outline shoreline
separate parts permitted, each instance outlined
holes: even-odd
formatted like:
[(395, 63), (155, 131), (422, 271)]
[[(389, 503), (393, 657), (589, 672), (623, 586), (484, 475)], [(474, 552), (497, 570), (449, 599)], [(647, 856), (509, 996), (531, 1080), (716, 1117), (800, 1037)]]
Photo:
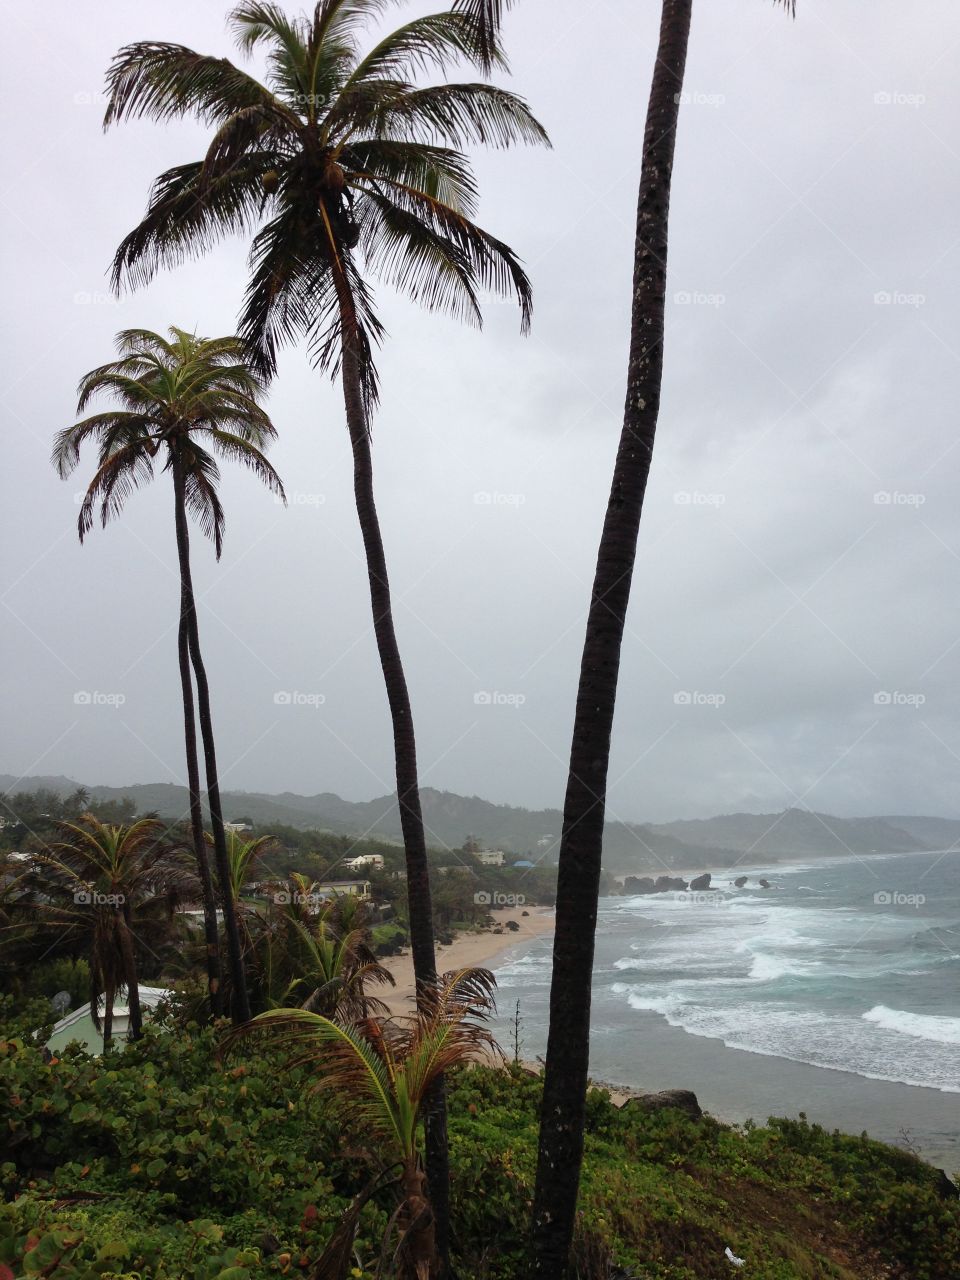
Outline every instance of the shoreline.
[[(804, 1112), (810, 1122), (855, 1135), (865, 1131), (869, 1137), (902, 1149), (919, 1149), (920, 1158), (954, 1176), (960, 1171), (960, 1127), (953, 1122), (951, 1103), (957, 1096), (927, 1087), (875, 1079), (850, 1072), (728, 1046), (722, 1040), (694, 1035), (667, 1022), (660, 1014), (644, 1011), (615, 1048), (597, 1027), (591, 1038), (590, 1085), (609, 1091), (613, 1105), (621, 1106), (633, 1096), (678, 1088), (694, 1091), (703, 1110), (721, 1123), (739, 1126), (750, 1120), (764, 1125), (771, 1116), (794, 1117)], [(492, 913), (503, 934), (487, 930), (457, 934), (453, 943), (437, 949), (440, 971), (463, 967), (503, 968), (506, 957), (516, 950), (552, 949), (554, 909), (530, 906), (526, 917), (518, 907)], [(412, 1013), (415, 993), (410, 952), (382, 960), (397, 984), (377, 992), (394, 1017)], [(543, 1069), (538, 1057), (546, 1048), (530, 1030), (520, 1065), (538, 1075)], [(499, 994), (498, 1035), (506, 1053), (508, 1048), (505, 1032), (516, 990), (508, 987)], [(506, 930), (508, 920), (517, 922), (518, 931)]]
[[(490, 929), (457, 932), (451, 945), (437, 945), (437, 966), (441, 973), (460, 968), (481, 967), (494, 970), (504, 955), (519, 945), (532, 944), (552, 935), (554, 924), (554, 908), (532, 906), (526, 907), (492, 908), (491, 913), (497, 927), (503, 927), (502, 934)], [(400, 955), (383, 958), (380, 962), (393, 975), (395, 986), (379, 988), (375, 994), (386, 1004), (391, 1016), (402, 1016), (412, 1013), (415, 1000), (415, 988), (412, 955), (408, 949)], [(508, 923), (516, 923), (517, 930), (507, 929)]]

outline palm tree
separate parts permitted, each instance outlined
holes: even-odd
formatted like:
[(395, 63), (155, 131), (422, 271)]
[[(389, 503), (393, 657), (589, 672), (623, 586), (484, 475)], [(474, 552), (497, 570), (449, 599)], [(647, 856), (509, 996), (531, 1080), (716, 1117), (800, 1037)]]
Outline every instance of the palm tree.
[[(608, 765), (622, 641), (644, 496), (654, 444), (662, 384), (669, 204), (676, 135), (691, 20), (692, 0), (663, 0), (659, 42), (647, 113), (638, 204), (626, 401), (622, 431), (598, 554), (583, 649), (560, 846), (549, 1023), (533, 1219), (534, 1275), (552, 1279), (565, 1275), (574, 1225), (584, 1138), (585, 1096), (588, 1076), (591, 991)], [(775, 0), (792, 13), (795, 0)]]
[[(302, 1009), (281, 1009), (265, 1012), (227, 1038), (231, 1048), (241, 1034), (266, 1031), (274, 1045), (287, 1053), (289, 1067), (316, 1066), (317, 1087), (335, 1094), (337, 1107), (365, 1138), (376, 1139), (378, 1156), (389, 1173), (391, 1164), (400, 1171), (394, 1181), (398, 1202), (387, 1228), (381, 1259), (385, 1260), (397, 1232), (393, 1262), (400, 1280), (430, 1280), (440, 1274), (435, 1214), (420, 1156), (418, 1130), (436, 1081), (451, 1068), (500, 1050), (490, 1031), (473, 1019), (484, 1019), (493, 1008), (494, 976), (483, 969), (465, 969), (442, 975), (422, 995), (415, 1014), (401, 1019), (369, 1015), (348, 1023)], [(384, 1179), (381, 1171), (348, 1211), (315, 1266), (315, 1273), (337, 1280), (348, 1275), (360, 1208)]]
[[(244, 975), (244, 989), (248, 1003), (252, 1006), (250, 992), (251, 976), (249, 965), (255, 954), (258, 937), (265, 927), (259, 912), (249, 898), (262, 858), (268, 851), (277, 847), (275, 838), (268, 835), (245, 841), (236, 830), (225, 831), (228, 878), (224, 889), (218, 867), (217, 878), (223, 900), (231, 903), (239, 939)], [(208, 832), (205, 839), (210, 846), (214, 845), (214, 837)]]
[[(187, 254), (203, 252), (228, 232), (255, 232), (250, 255), (251, 274), (239, 326), (264, 374), (273, 374), (279, 345), (305, 337), (314, 364), (341, 380), (353, 460), (355, 497), (367, 565), (374, 629), (392, 723), (398, 801), (406, 855), (412, 953), (417, 983), (427, 991), (436, 974), (429, 880), (411, 705), (394, 627), (389, 580), (373, 485), (370, 414), (379, 397), (373, 352), (384, 334), (363, 267), (428, 308), (480, 323), (480, 289), (517, 297), (523, 331), (530, 325), (530, 282), (511, 249), (471, 221), (478, 194), (464, 146), (472, 144), (548, 143), (546, 133), (520, 98), (488, 83), (443, 83), (419, 89), (413, 81), (420, 71), (446, 72), (461, 61), (502, 68), (506, 62), (490, 20), (500, 2), (469, 0), (452, 11), (417, 18), (384, 37), (364, 56), (359, 50), (363, 24), (383, 12), (384, 0), (319, 0), (311, 15), (289, 19), (277, 4), (246, 0), (230, 16), (240, 51), (268, 50), (266, 85), (230, 62), (165, 42), (138, 43), (122, 48), (109, 68), (106, 125), (144, 115), (162, 121), (193, 113), (215, 131), (204, 159), (171, 168), (157, 177), (145, 217), (118, 247), (113, 264), (113, 285), (145, 283), (160, 265), (177, 265)], [(441, 1237), (445, 1229), (444, 1185), (447, 1179), (442, 1109), (437, 1110), (428, 1145)]]
[[(139, 1039), (142, 1028), (135, 940), (148, 915), (156, 916), (158, 911), (169, 920), (182, 878), (164, 842), (165, 824), (154, 818), (144, 818), (128, 826), (109, 825), (87, 813), (76, 822), (60, 822), (63, 839), (35, 854), (39, 915), (44, 926), (57, 931), (57, 944), (62, 947), (80, 938), (89, 962), (91, 1014), (107, 1048), (111, 1038), (115, 996), (122, 987), (127, 991), (131, 1038)], [(98, 1010), (101, 996), (105, 1005), (102, 1025)]]
[(377, 961), (369, 945), (367, 931), (360, 918), (345, 923), (339, 909), (342, 899), (337, 899), (317, 915), (310, 903), (317, 901), (318, 889), (300, 876), (290, 876), (288, 890), (274, 899), (288, 898), (263, 937), (269, 950), (268, 962), (263, 966), (271, 979), (266, 996), (278, 1007), (297, 1006), (348, 1023), (374, 1014), (385, 1015), (388, 1007), (367, 992), (367, 984), (394, 985), (393, 975)]
[(203, 833), (190, 664), (195, 677), (215, 859), (219, 875), (232, 978), (235, 1018), (243, 1022), (249, 1015), (238, 930), (229, 891), (230, 875), (220, 796), (208, 682), (202, 658), (190, 561), (188, 515), (195, 517), (203, 534), (213, 539), (217, 558), (221, 556), (225, 517), (216, 489), (220, 477), (215, 455), (244, 464), (273, 491), (283, 497), (282, 482), (262, 452), (276, 433), (259, 400), (265, 387), (246, 362), (247, 346), (237, 337), (205, 339), (171, 327), (169, 340), (152, 331), (131, 329), (117, 335), (118, 359), (88, 373), (80, 383), (78, 414), (100, 393), (114, 397), (122, 407), (88, 416), (56, 436), (52, 460), (64, 478), (77, 466), (82, 445), (91, 438), (99, 445), (98, 466), (81, 505), (78, 525), (81, 542), (93, 526), (95, 505), (99, 502), (102, 525), (119, 515), (130, 492), (151, 479), (158, 453), (173, 479), (176, 535), (181, 589), (178, 643), (193, 844), (203, 897), (209, 996), (213, 1013), (219, 1008), (220, 969), (215, 897)]
[[(243, 894), (250, 889), (263, 857), (268, 852), (278, 847), (275, 837), (268, 835), (245, 841), (236, 830), (226, 831), (226, 842), (229, 879), (228, 884), (229, 898), (238, 906)], [(208, 835), (207, 840), (212, 844), (212, 837)]]

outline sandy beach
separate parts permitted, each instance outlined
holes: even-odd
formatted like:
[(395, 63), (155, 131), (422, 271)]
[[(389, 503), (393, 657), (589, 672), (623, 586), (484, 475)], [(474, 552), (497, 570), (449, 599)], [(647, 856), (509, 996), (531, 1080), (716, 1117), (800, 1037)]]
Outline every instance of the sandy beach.
[[(437, 965), (442, 972), (469, 967), (495, 968), (500, 956), (518, 945), (551, 934), (554, 926), (553, 908), (532, 906), (495, 909), (490, 912), (495, 923), (493, 930), (457, 932), (451, 945), (437, 947)], [(387, 1004), (392, 1015), (411, 1013), (415, 998), (415, 987), (411, 952), (407, 951), (402, 955), (385, 958), (381, 963), (393, 974), (395, 986), (382, 988), (375, 994)], [(517, 930), (507, 928), (509, 922), (517, 924)]]

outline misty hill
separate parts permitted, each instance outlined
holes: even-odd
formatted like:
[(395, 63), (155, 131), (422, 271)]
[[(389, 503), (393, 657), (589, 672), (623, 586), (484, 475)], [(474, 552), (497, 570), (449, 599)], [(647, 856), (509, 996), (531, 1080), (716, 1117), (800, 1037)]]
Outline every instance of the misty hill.
[[(737, 862), (878, 852), (901, 852), (945, 847), (960, 837), (960, 822), (937, 818), (867, 818), (843, 819), (791, 808), (778, 815), (737, 814), (659, 824), (607, 823), (604, 838), (604, 866), (610, 871), (723, 869)], [(559, 809), (532, 810), (493, 803), (477, 797), (424, 788), (421, 796), (429, 845), (441, 848), (459, 848), (469, 834), (490, 846), (555, 862), (562, 822)], [(401, 827), (395, 794), (361, 802), (346, 801), (332, 792), (307, 796), (291, 793), (223, 792), (225, 818), (231, 822), (245, 817), (258, 826), (280, 825), (328, 831), (349, 836), (367, 835), (400, 843)], [(131, 798), (140, 812), (155, 812), (167, 819), (183, 818), (187, 811), (187, 790), (174, 784), (156, 783), (118, 787), (91, 786), (90, 795), (99, 802)], [(49, 789), (66, 796), (79, 785), (63, 776), (18, 778), (0, 774), (0, 791)]]
[[(562, 822), (560, 810), (533, 810), (491, 803), (481, 798), (424, 788), (421, 795), (428, 844), (440, 848), (459, 848), (470, 834), (489, 846), (555, 863)], [(257, 825), (283, 825), (303, 829), (316, 829), (349, 836), (365, 835), (399, 843), (402, 839), (398, 804), (394, 793), (364, 802), (349, 802), (331, 792), (305, 796), (290, 792), (276, 794), (223, 791), (225, 820), (248, 819)], [(614, 873), (647, 869), (712, 869), (731, 865), (738, 855), (733, 851), (707, 846), (691, 847), (668, 833), (661, 833), (644, 824), (607, 823), (604, 841), (604, 865)], [(121, 787), (89, 786), (91, 798), (101, 802), (130, 798), (140, 813), (155, 812), (165, 819), (183, 819), (188, 809), (186, 789), (175, 784), (157, 783)], [(9, 775), (0, 775), (0, 792), (47, 789), (66, 796), (80, 784), (66, 777), (32, 777), (19, 780)]]
[(932, 849), (946, 849), (960, 846), (960, 819), (917, 816), (892, 816), (884, 817), (883, 821), (901, 829), (922, 842)]
[[(759, 857), (822, 856), (856, 854), (910, 852), (935, 847), (916, 829), (911, 831), (895, 824), (899, 822), (936, 823), (947, 820), (931, 819), (896, 819), (875, 817), (844, 819), (792, 807), (779, 814), (736, 813), (707, 819), (681, 820), (655, 826), (654, 830), (693, 846), (718, 846)], [(952, 824), (960, 835), (960, 823)]]

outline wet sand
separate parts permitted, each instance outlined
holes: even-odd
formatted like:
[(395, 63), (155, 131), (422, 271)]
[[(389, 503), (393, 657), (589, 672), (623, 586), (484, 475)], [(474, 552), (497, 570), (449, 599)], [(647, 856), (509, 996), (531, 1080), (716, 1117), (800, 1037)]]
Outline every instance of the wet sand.
[[(437, 965), (441, 972), (470, 967), (495, 969), (497, 961), (507, 952), (553, 932), (554, 914), (551, 908), (531, 906), (491, 910), (495, 925), (503, 929), (502, 933), (486, 930), (475, 932), (455, 932), (453, 944), (437, 947)], [(399, 956), (388, 957), (380, 962), (394, 975), (395, 986), (377, 989), (376, 996), (385, 1002), (393, 1016), (412, 1012), (415, 996), (412, 956), (409, 951)], [(508, 922), (517, 923), (517, 931), (507, 929)]]

